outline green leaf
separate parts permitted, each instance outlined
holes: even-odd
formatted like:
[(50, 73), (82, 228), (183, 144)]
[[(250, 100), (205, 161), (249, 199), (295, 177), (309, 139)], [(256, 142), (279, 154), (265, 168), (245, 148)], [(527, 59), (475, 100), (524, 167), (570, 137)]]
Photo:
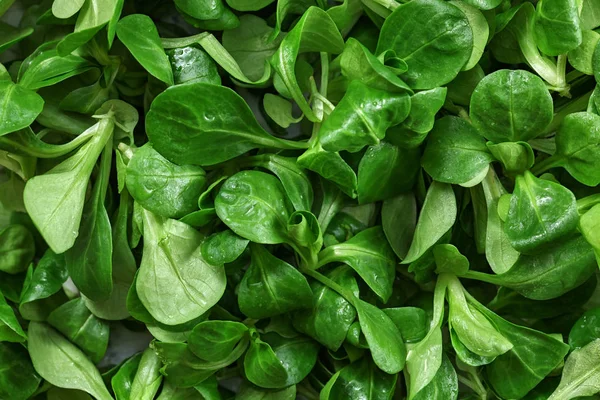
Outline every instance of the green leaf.
[(402, 262), (404, 264), (409, 264), (415, 261), (419, 258), (430, 248), (447, 232), (452, 228), (456, 219), (457, 212), (456, 199), (451, 185), (434, 181), (429, 188), (416, 226), (412, 242), (406, 256)]
[(245, 374), (248, 380), (259, 387), (270, 388), (284, 388), (288, 379), (288, 372), (272, 349), (270, 345), (257, 338), (251, 342), (243, 362)]
[(60, 292), (63, 284), (68, 279), (68, 273), (64, 256), (55, 254), (51, 250), (47, 250), (39, 261), (35, 268), (31, 267), (28, 271), (27, 278), (23, 286), (19, 303), (19, 311), (23, 317), (28, 319), (45, 320), (54, 308), (63, 303), (65, 296)]
[(211, 264), (216, 265), (221, 265), (235, 261), (244, 251), (248, 247), (249, 240), (242, 238), (234, 233), (230, 230), (226, 230), (212, 235), (203, 241), (202, 246), (202, 254), (204, 259)]
[(277, 176), (281, 182), (289, 199), (297, 211), (310, 211), (312, 206), (314, 197), (312, 185), (304, 169), (299, 166), (296, 159), (281, 156), (274, 154), (264, 154), (250, 157), (239, 161), (241, 166), (258, 167), (263, 168), (271, 172)]
[(116, 33), (119, 39), (129, 50), (138, 62), (152, 75), (168, 85), (174, 85), (173, 74), (169, 60), (162, 47), (157, 29), (150, 17), (140, 14), (134, 14), (121, 19), (117, 25)]
[[(440, 0), (417, 0), (401, 5), (387, 18), (382, 26), (376, 53), (379, 54), (387, 50), (393, 50), (397, 56), (405, 61), (408, 66), (408, 71), (400, 76), (412, 89), (432, 89), (446, 84), (456, 77), (469, 60), (473, 50), (473, 33), (466, 15), (459, 8)], [(444, 23), (440, 23), (439, 19), (442, 14)], [(408, 36), (416, 40), (405, 40)]]
[(367, 145), (377, 145), (384, 137), (387, 129), (402, 122), (409, 115), (410, 105), (410, 96), (406, 93), (392, 93), (382, 90), (371, 88), (360, 81), (356, 80), (350, 82), (347, 92), (331, 114), (323, 123), (319, 132), (319, 139), (324, 149), (331, 152), (346, 150), (352, 152), (357, 152)]
[(61, 101), (59, 105), (62, 110), (76, 112), (83, 114), (92, 114), (106, 102), (111, 98), (111, 91), (109, 87), (103, 87), (100, 80), (91, 85), (79, 88), (70, 93)]
[(163, 378), (159, 371), (159, 370), (162, 365), (161, 361), (152, 348), (147, 348), (142, 354), (135, 376), (131, 385), (130, 398), (132, 399), (147, 400), (153, 400), (162, 382)]
[(295, 119), (292, 114), (293, 112), (293, 107), (292, 103), (282, 97), (268, 93), (263, 97), (263, 106), (268, 116), (278, 125), (284, 128), (288, 128), (291, 124), (295, 124), (299, 122), (303, 119), (302, 115)]
[(224, 7), (221, 1), (192, 0), (175, 0), (175, 3), (179, 10), (180, 10), (192, 17), (203, 20), (212, 20), (217, 19), (224, 13)]
[(360, 300), (355, 300), (354, 305), (357, 311), (359, 321), (362, 333), (364, 334), (372, 356), (375, 363), (380, 369), (389, 374), (396, 374), (404, 368), (407, 352), (400, 332), (396, 326), (388, 316), (380, 309), (370, 304)]
[(341, 36), (335, 24), (329, 15), (321, 9), (316, 7), (310, 7), (290, 32), (285, 37), (277, 50), (270, 60), (271, 64), (282, 79), (289, 92), (308, 120), (315, 122), (319, 119), (307, 102), (299, 86), (295, 73), (296, 60), (300, 54), (308, 52), (327, 52), (335, 54), (342, 52), (344, 44)]
[[(238, 156), (252, 149), (261, 148), (300, 149), (307, 147), (304, 143), (280, 139), (270, 135), (259, 125), (251, 111), (243, 99), (229, 88), (203, 83), (195, 83), (186, 85), (178, 85), (170, 88), (156, 97), (146, 117), (146, 127), (148, 136), (155, 149), (169, 160), (178, 164), (213, 165)], [(229, 146), (221, 146), (221, 142), (227, 142)]]
[(386, 91), (399, 93), (406, 92), (412, 94), (412, 89), (386, 66), (355, 38), (348, 38), (340, 60), (342, 73), (346, 77), (350, 80), (358, 80), (372, 88)]
[(131, 387), (137, 370), (142, 356), (142, 354), (138, 353), (125, 361), (119, 368), (116, 374), (111, 378), (111, 386), (116, 396), (116, 400), (125, 400), (130, 398)]
[(477, 66), (485, 50), (485, 48), (488, 42), (490, 31), (486, 18), (482, 12), (478, 10), (477, 5), (471, 5), (467, 2), (457, 1), (451, 1), (450, 3), (461, 10), (467, 18), (473, 35), (473, 48), (469, 59), (462, 69), (464, 71), (470, 70)]
[(118, 210), (112, 221), (112, 246), (113, 250), (112, 255), (112, 291), (108, 299), (101, 301), (95, 301), (84, 297), (87, 308), (97, 317), (108, 320), (122, 320), (130, 316), (126, 306), (126, 300), (129, 289), (133, 282), (137, 267), (136, 261), (129, 246), (128, 238), (129, 224), (129, 219), (131, 215), (133, 202), (126, 189), (121, 192)]
[(392, 287), (395, 276), (395, 254), (385, 238), (383, 229), (379, 226), (362, 231), (348, 241), (330, 246), (326, 248), (319, 253), (319, 266), (337, 262), (342, 262), (353, 268), (374, 292), (385, 302), (389, 299), (392, 293)]
[(242, 323), (230, 321), (205, 321), (195, 326), (188, 339), (189, 349), (198, 357), (208, 361), (219, 361), (227, 357), (238, 343), (248, 332), (248, 328)]
[[(59, 42), (57, 47), (58, 53), (61, 57), (67, 56), (75, 50), (82, 46), (92, 39), (98, 31), (108, 24), (112, 24), (112, 20), (119, 18), (123, 4), (121, 0), (86, 0), (80, 10), (76, 22), (74, 32), (67, 35)], [(114, 29), (109, 36), (109, 42), (112, 43), (112, 37), (114, 37)]]
[(240, 16), (238, 27), (223, 32), (221, 45), (214, 37), (209, 42), (208, 38), (200, 42), (202, 46), (216, 62), (226, 70), (231, 76), (240, 81), (248, 84), (263, 85), (271, 78), (272, 69), (268, 59), (277, 49), (281, 41), (281, 37), (269, 42), (269, 37), (274, 30), (264, 20), (254, 15), (247, 14)]
[(517, 251), (527, 253), (534, 251), (541, 246), (552, 242), (575, 230), (577, 226), (579, 217), (577, 210), (575, 197), (571, 191), (559, 184), (535, 177), (527, 170), (523, 175), (516, 178), (515, 189), (511, 198), (504, 229), (511, 244)]
[(242, 386), (236, 397), (239, 400), (292, 400), (296, 399), (296, 386), (292, 386), (284, 389), (275, 391), (271, 390), (262, 390), (250, 384)]
[(600, 143), (600, 116), (591, 113), (583, 112), (568, 114), (563, 121), (556, 135), (556, 151), (555, 156), (549, 158), (547, 162), (551, 163), (556, 162), (557, 166), (562, 166), (576, 179), (586, 185), (591, 186), (597, 186), (600, 182), (600, 173), (598, 173), (598, 143)]
[(437, 398), (450, 399), (457, 399), (459, 390), (457, 374), (452, 364), (446, 355), (444, 354), (442, 359), (442, 363), (440, 367), (437, 371), (432, 381), (420, 391), (419, 390), (418, 394), (413, 398), (417, 400), (424, 400)]
[(484, 141), (473, 126), (460, 117), (447, 116), (436, 121), (433, 129), (430, 133), (422, 160), (423, 169), (435, 180), (440, 182), (473, 186), (478, 183), (484, 178), (493, 159), (486, 146)]
[(6, 301), (3, 295), (0, 292), (0, 342), (24, 342), (28, 338), (20, 325), (14, 312), (10, 305)]
[(260, 319), (286, 313), (297, 309), (308, 308), (312, 305), (312, 292), (305, 277), (292, 266), (272, 255), (260, 245), (250, 244), (252, 261), (241, 282), (238, 291), (238, 301), (241, 312), (251, 318)]
[(595, 205), (588, 211), (580, 217), (579, 229), (582, 234), (591, 246), (593, 247), (596, 254), (596, 260), (600, 259), (600, 236), (597, 234), (600, 232), (599, 228), (600, 220), (600, 205)]
[(101, 157), (100, 173), (93, 187), (91, 197), (84, 206), (82, 216), (82, 222), (78, 235), (72, 248), (65, 253), (65, 258), (70, 277), (78, 288), (86, 297), (96, 301), (106, 300), (110, 297), (112, 290), (112, 232), (109, 218), (104, 204), (109, 180), (112, 156), (112, 140), (109, 140)]
[(210, 377), (217, 371), (228, 366), (240, 358), (244, 353), (248, 347), (249, 338), (241, 340), (231, 353), (224, 359), (217, 362), (209, 362), (202, 360), (197, 357), (188, 349), (188, 345), (183, 343), (178, 343), (152, 342), (151, 346), (157, 353), (165, 365), (161, 370), (167, 377), (166, 381), (171, 383), (179, 387), (192, 387), (198, 385)]
[(287, 379), (284, 386), (290, 386), (300, 383), (311, 372), (315, 365), (320, 348), (320, 345), (308, 337), (301, 335), (297, 335), (291, 338), (286, 338), (274, 332), (272, 332), (262, 335), (262, 339), (271, 346), (271, 348), (287, 372)]
[(566, 360), (559, 386), (557, 388), (548, 399), (553, 400), (563, 399), (568, 400), (585, 396), (591, 396), (600, 391), (600, 369), (599, 365), (600, 359), (600, 340), (596, 339), (584, 347), (573, 351)]
[(387, 140), (399, 146), (411, 147), (417, 147), (424, 141), (427, 135), (432, 129), (434, 125), (436, 115), (443, 105), (446, 98), (447, 88), (439, 88), (420, 91), (411, 96), (411, 105), (410, 112), (406, 119), (400, 124), (389, 129), (386, 134)]
[(56, 17), (62, 19), (66, 19), (71, 17), (77, 13), (82, 7), (86, 0), (54, 0), (52, 4), (52, 14)]
[(108, 344), (110, 327), (106, 322), (95, 317), (87, 308), (83, 299), (79, 298), (70, 301), (60, 306), (51, 313), (48, 318), (48, 323), (69, 339), (72, 343), (76, 345), (88, 355), (95, 364), (100, 361), (106, 352)]
[(290, 237), (290, 243), (306, 265), (311, 266), (318, 264), (318, 254), (323, 246), (323, 238), (321, 228), (315, 215), (308, 211), (295, 211), (290, 217), (287, 228), (288, 234)]
[(301, 166), (315, 172), (324, 178), (333, 182), (345, 193), (354, 199), (357, 195), (357, 177), (354, 171), (339, 154), (325, 151), (318, 142), (316, 143), (298, 158), (297, 163)]
[(481, 135), (495, 143), (510, 141), (527, 141), (540, 135), (552, 120), (553, 112), (552, 98), (543, 81), (537, 76), (529, 72), (521, 70), (500, 70), (488, 75), (480, 81), (472, 95), (470, 105), (470, 116), (474, 126), (478, 129)]
[(34, 238), (30, 231), (24, 225), (12, 224), (0, 231), (0, 271), (12, 274), (20, 273), (26, 270), (34, 258), (35, 250)]
[[(568, 346), (552, 336), (528, 328), (515, 325), (499, 317), (475, 301), (476, 308), (485, 315), (501, 334), (511, 342), (514, 347), (506, 353), (500, 356), (493, 362), (484, 368), (487, 380), (496, 393), (503, 398), (521, 398), (538, 384), (546, 376), (560, 364), (568, 351)], [(513, 372), (509, 375), (505, 374), (508, 368)]]
[(383, 230), (388, 241), (398, 258), (403, 259), (408, 253), (417, 223), (417, 209), (416, 200), (414, 194), (409, 192), (386, 200), (383, 203), (381, 213)]
[(358, 170), (358, 196), (359, 204), (364, 204), (387, 199), (411, 190), (415, 183), (419, 172), (419, 161), (420, 151), (417, 149), (408, 149), (396, 146), (386, 142), (382, 142), (377, 145), (368, 148), (359, 165)]
[[(144, 209), (144, 249), (136, 284), (137, 293), (144, 306), (157, 321), (167, 325), (176, 325), (190, 321), (200, 316), (217, 303), (225, 290), (226, 282), (225, 274), (222, 266), (211, 266), (201, 256), (200, 245), (203, 237), (188, 225), (175, 220), (161, 218)], [(165, 293), (169, 293), (169, 301), (164, 301)]]
[(600, 39), (600, 34), (591, 30), (582, 30), (582, 41), (580, 45), (568, 52), (568, 62), (577, 70), (588, 75), (593, 75), (593, 57), (594, 51)]
[(564, 238), (540, 254), (532, 255), (521, 254), (515, 264), (507, 272), (497, 275), (486, 274), (474, 271), (470, 271), (463, 276), (480, 280), (513, 289), (527, 298), (538, 300), (545, 300), (558, 297), (584, 283), (594, 272), (597, 266), (593, 250), (581, 235), (575, 234)]
[(26, 400), (32, 397), (39, 386), (41, 379), (35, 370), (30, 359), (26, 348), (19, 344), (4, 342), (0, 342), (0, 364), (4, 367), (0, 372), (0, 396), (17, 400)]
[(0, 22), (0, 37), (3, 37), (0, 41), (0, 54), (15, 44), (26, 38), (31, 35), (34, 31), (33, 27), (16, 28), (10, 25)]
[(386, 400), (391, 399), (396, 388), (397, 380), (397, 375), (390, 375), (379, 370), (368, 358), (365, 357), (345, 367), (332, 377), (327, 386), (331, 385), (328, 389), (327, 395), (324, 396), (325, 388), (321, 393), (321, 400), (347, 399), (358, 400), (358, 399), (373, 400)]
[(178, 218), (197, 210), (197, 199), (204, 189), (206, 182), (206, 174), (202, 168), (194, 165), (177, 165), (170, 162), (154, 149), (151, 144), (146, 144), (135, 151), (127, 166), (126, 173), (126, 184), (129, 192), (136, 202), (146, 209), (160, 216), (170, 218)]
[(409, 343), (417, 342), (423, 339), (428, 334), (428, 317), (423, 309), (415, 307), (400, 307), (396, 308), (386, 308), (381, 310), (392, 320), (400, 332), (404, 342)]
[(567, 53), (580, 45), (582, 41), (582, 33), (580, 25), (579, 12), (579, 5), (577, 1), (573, 0), (542, 0), (536, 5), (535, 20), (535, 36), (536, 44), (544, 54), (551, 56), (556, 56)]
[(533, 166), (535, 161), (534, 153), (530, 145), (526, 142), (507, 142), (496, 144), (488, 141), (487, 147), (492, 154), (502, 165), (506, 174), (522, 174)]
[(600, 332), (600, 308), (595, 308), (585, 312), (573, 325), (568, 337), (568, 342), (572, 349), (579, 349), (583, 348), (595, 340)]
[(90, 394), (99, 400), (108, 400), (112, 399), (97, 369), (78, 348), (46, 324), (31, 321), (28, 332), (28, 349), (36, 371), (48, 382), (59, 387), (82, 390)]
[(458, 279), (454, 278), (449, 282), (448, 291), (449, 311), (448, 322), (451, 333), (455, 334), (460, 343), (471, 352), (478, 356), (492, 359), (505, 353), (513, 348), (513, 344), (497, 330), (489, 320), (478, 309), (468, 302), (465, 296), (465, 291)]
[(436, 273), (451, 273), (459, 276), (465, 273), (469, 270), (469, 260), (463, 255), (460, 252), (454, 245), (448, 244), (438, 244), (433, 247), (433, 254), (437, 268)]
[[(33, 90), (53, 85), (69, 78), (83, 73), (95, 67), (96, 65), (81, 57), (68, 53), (63, 56), (59, 55), (56, 48), (53, 47), (54, 42), (49, 42), (41, 46), (28, 57), (24, 60), (19, 69), (18, 78), (18, 84), (28, 89)], [(42, 107), (42, 103), (37, 100), (38, 107)]]
[(240, 236), (257, 243), (270, 244), (284, 243), (288, 241), (287, 230), (287, 225), (292, 209), (291, 203), (285, 194), (282, 184), (274, 176), (258, 171), (241, 171), (225, 181), (215, 199), (215, 208), (218, 216), (230, 229)]
[(97, 159), (114, 130), (114, 121), (111, 117), (100, 120), (93, 126), (88, 129), (93, 136), (74, 154), (44, 174), (33, 177), (26, 184), (24, 194), (24, 201), (27, 211), (38, 229), (52, 250), (59, 255), (73, 246), (79, 233), (79, 227), (84, 207), (85, 194), (89, 178)]
[(6, 135), (7, 133), (14, 132), (27, 127), (34, 122), (36, 118), (42, 111), (44, 104), (44, 100), (36, 93), (18, 84), (14, 84), (9, 80), (0, 80), (0, 117), (0, 136)]
[[(311, 288), (313, 295), (313, 309), (297, 311), (294, 315), (293, 322), (296, 329), (310, 336), (331, 350), (336, 351), (340, 348), (352, 323), (355, 319), (357, 314), (355, 308), (342, 296), (328, 287), (316, 281), (311, 281)], [(327, 277), (331, 279), (336, 283), (349, 290), (358, 297), (358, 286), (350, 268), (341, 266), (328, 273)]]
[(173, 73), (174, 84), (184, 84), (198, 82), (203, 82), (217, 85), (221, 85), (221, 78), (219, 74), (215, 63), (205, 51), (194, 46), (187, 46), (181, 48), (171, 49), (166, 51)]
[(509, 270), (517, 260), (520, 253), (513, 248), (504, 230), (504, 221), (501, 220), (498, 211), (498, 205), (501, 197), (507, 194), (498, 177), (491, 168), (482, 183), (487, 209), (487, 218), (485, 244), (485, 250), (486, 258), (491, 268), (495, 273), (500, 274)]

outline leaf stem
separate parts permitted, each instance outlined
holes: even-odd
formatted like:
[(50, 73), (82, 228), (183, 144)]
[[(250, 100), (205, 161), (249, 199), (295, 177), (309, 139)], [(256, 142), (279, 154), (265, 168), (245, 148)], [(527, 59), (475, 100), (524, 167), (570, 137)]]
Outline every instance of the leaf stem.
[(563, 161), (563, 157), (558, 155), (553, 155), (549, 157), (534, 165), (531, 169), (531, 173), (538, 176), (551, 169), (557, 167), (561, 166)]
[(315, 270), (304, 268), (301, 267), (301, 272), (309, 276), (338, 293), (354, 306), (357, 299), (354, 294), (349, 291), (329, 278)]
[(174, 48), (185, 47), (197, 43), (211, 34), (207, 32), (202, 33), (186, 37), (178, 38), (161, 38), (161, 42), (164, 49), (169, 49)]

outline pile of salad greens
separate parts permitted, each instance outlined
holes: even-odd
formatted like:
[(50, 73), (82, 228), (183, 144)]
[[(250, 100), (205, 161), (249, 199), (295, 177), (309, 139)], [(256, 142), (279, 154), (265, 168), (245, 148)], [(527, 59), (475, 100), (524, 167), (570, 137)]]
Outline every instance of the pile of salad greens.
[(253, 0), (0, 0), (0, 203), (0, 399), (11, 400), (220, 400), (455, 400), (547, 400), (600, 399), (600, 85), (600, 0), (587, 0)]

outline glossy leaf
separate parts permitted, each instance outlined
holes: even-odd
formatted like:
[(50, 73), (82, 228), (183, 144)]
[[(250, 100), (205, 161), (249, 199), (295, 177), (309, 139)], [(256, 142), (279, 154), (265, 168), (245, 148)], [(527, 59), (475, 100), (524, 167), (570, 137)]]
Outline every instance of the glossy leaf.
[[(265, 148), (301, 149), (305, 147), (304, 143), (288, 141), (271, 136), (261, 128), (243, 99), (232, 90), (224, 87), (200, 82), (186, 85), (178, 85), (170, 88), (156, 97), (147, 116), (146, 127), (148, 136), (155, 149), (169, 160), (178, 164), (211, 165), (233, 158), (255, 148)], [(228, 146), (222, 146), (217, 143), (227, 142)]]
[(244, 251), (248, 247), (249, 240), (242, 238), (229, 230), (227, 230), (213, 234), (202, 242), (202, 257), (209, 263), (215, 265), (221, 265), (235, 261)]
[(564, 120), (556, 136), (556, 154), (551, 161), (556, 161), (557, 165), (561, 165), (577, 180), (589, 186), (595, 186), (600, 184), (600, 174), (598, 174), (597, 156), (598, 152), (598, 143), (600, 143), (600, 116), (589, 113), (582, 112), (568, 115)]
[(392, 286), (395, 275), (395, 256), (392, 248), (388, 245), (381, 227), (373, 227), (359, 233), (348, 241), (328, 247), (323, 250), (319, 254), (319, 266), (335, 262), (342, 262), (353, 268), (374, 292), (385, 302), (388, 300), (392, 293)]
[(467, 186), (472, 186), (471, 182), (482, 180), (486, 175), (490, 163), (493, 159), (480, 135), (466, 120), (456, 117), (448, 116), (436, 121), (435, 125), (429, 136), (422, 161), (423, 168), (435, 181), (456, 184), (461, 184)]
[(82, 390), (92, 395), (99, 400), (108, 400), (112, 398), (105, 386), (97, 369), (78, 348), (46, 324), (33, 322), (29, 325), (28, 336), (28, 349), (36, 371), (47, 381), (59, 387)]
[(578, 46), (582, 41), (582, 34), (580, 24), (578, 3), (573, 0), (544, 0), (536, 5), (535, 22), (535, 36), (537, 45), (543, 53), (552, 56), (556, 56), (564, 54)]
[(25, 400), (30, 398), (37, 389), (40, 383), (41, 379), (34, 368), (26, 349), (22, 345), (13, 343), (4, 342), (0, 342), (0, 362), (4, 367), (0, 373), (0, 396), (17, 400)]
[[(400, 76), (412, 89), (431, 89), (444, 85), (454, 79), (470, 58), (473, 46), (473, 34), (467, 18), (463, 12), (455, 6), (439, 0), (419, 0), (409, 2), (399, 7), (386, 19), (381, 31), (377, 48), (377, 54), (387, 50), (393, 50), (397, 56), (405, 61), (408, 66), (408, 71)], [(444, 23), (438, 23), (438, 19), (443, 15)], [(414, 37), (416, 40), (406, 40), (407, 37)]]
[(526, 171), (523, 176), (517, 176), (515, 189), (512, 195), (504, 229), (511, 244), (517, 251), (527, 253), (531, 252), (543, 245), (558, 239), (575, 230), (578, 222), (578, 215), (576, 207), (575, 196), (566, 188), (556, 183), (535, 177), (530, 172)]
[(153, 76), (169, 85), (174, 85), (173, 74), (169, 60), (162, 47), (157, 29), (152, 21), (148, 16), (140, 14), (134, 14), (121, 19), (117, 25), (116, 33), (120, 41), (125, 45), (140, 64)]
[[(295, 328), (311, 337), (334, 351), (338, 350), (346, 337), (347, 331), (357, 315), (355, 308), (341, 295), (317, 281), (313, 281), (310, 286), (313, 293), (313, 305), (311, 310), (302, 310), (295, 313), (293, 321)], [(356, 296), (358, 295), (358, 287), (349, 267), (342, 266), (331, 271), (327, 276), (341, 286), (349, 290)]]
[(396, 374), (404, 368), (407, 352), (399, 330), (389, 317), (382, 311), (378, 308), (361, 300), (357, 300), (354, 304), (356, 308), (362, 333), (364, 334), (374, 361), (377, 366), (382, 370), (390, 374)]
[(25, 226), (16, 224), (12, 224), (0, 231), (0, 271), (12, 274), (16, 274), (25, 271), (33, 259), (35, 252), (35, 245), (33, 236)]
[(506, 273), (494, 275), (471, 271), (465, 274), (466, 277), (471, 277), (510, 288), (528, 298), (536, 300), (545, 300), (558, 297), (582, 284), (592, 275), (596, 267), (596, 263), (593, 250), (583, 237), (579, 235), (572, 235), (565, 238), (544, 252), (536, 255), (520, 255), (515, 264)]
[[(9, 80), (0, 80), (0, 115), (6, 116), (0, 121), (0, 136), (28, 127), (42, 111), (44, 103), (43, 99), (36, 93), (18, 84), (14, 84)], [(8, 118), (9, 114), (12, 118)]]
[(282, 243), (288, 241), (286, 229), (292, 207), (279, 180), (273, 176), (259, 171), (243, 171), (236, 174), (225, 181), (215, 199), (215, 209), (220, 219), (233, 231), (240, 236), (257, 243), (270, 244)]
[(250, 246), (252, 261), (241, 282), (238, 291), (238, 299), (240, 310), (250, 318), (260, 319), (286, 313), (301, 308), (309, 308), (312, 304), (312, 292), (305, 277), (292, 266), (274, 256), (261, 246), (253, 244)]
[(84, 295), (92, 300), (101, 301), (109, 298), (112, 291), (112, 232), (109, 217), (104, 204), (109, 179), (112, 151), (111, 146), (113, 141), (109, 140), (102, 154), (100, 165), (100, 173), (93, 187), (91, 197), (84, 205), (82, 216), (82, 222), (79, 233), (72, 248), (65, 253), (65, 258), (70, 277)]
[(177, 165), (170, 162), (153, 149), (149, 143), (135, 151), (133, 158), (128, 163), (126, 173), (126, 184), (129, 192), (136, 202), (146, 209), (161, 216), (169, 218), (178, 218), (197, 210), (197, 199), (202, 192), (206, 183), (205, 171), (200, 167), (191, 165)]
[(418, 220), (412, 242), (407, 254), (402, 263), (407, 264), (411, 263), (419, 258), (443, 236), (454, 224), (456, 217), (456, 199), (451, 186), (443, 183), (439, 183), (434, 181), (429, 189)]
[(470, 109), (470, 116), (473, 124), (485, 138), (496, 143), (508, 141), (526, 141), (539, 136), (550, 123), (553, 115), (552, 99), (544, 83), (537, 75), (521, 70), (500, 70), (486, 76), (476, 87), (471, 98)]
[(384, 201), (382, 207), (382, 223), (384, 232), (389, 243), (397, 256), (401, 259), (405, 257), (409, 250), (416, 226), (417, 222), (417, 208), (415, 196), (411, 193), (406, 193)]
[(25, 186), (24, 197), (25, 206), (34, 223), (48, 244), (55, 253), (60, 254), (72, 247), (79, 233), (79, 227), (83, 211), (87, 184), (97, 159), (113, 131), (114, 121), (110, 118), (101, 120), (88, 129), (94, 132), (93, 137), (87, 142), (74, 154), (45, 174), (36, 176), (29, 180)]
[(48, 318), (48, 323), (56, 329), (87, 354), (96, 363), (100, 361), (104, 355), (107, 349), (110, 329), (108, 324), (104, 321), (97, 318), (88, 310), (83, 299), (74, 299), (62, 305), (51, 313)]
[(381, 371), (367, 358), (363, 358), (345, 367), (337, 374), (332, 377), (330, 381), (332, 387), (328, 387), (327, 396), (324, 396), (324, 392), (321, 392), (321, 399), (326, 400), (332, 400), (341, 398), (355, 400), (361, 399), (378, 400), (386, 400), (391, 399), (397, 383), (397, 375), (390, 375)]
[(188, 339), (189, 345), (189, 349), (198, 357), (208, 361), (219, 361), (227, 357), (242, 338), (248, 332), (248, 328), (244, 325), (238, 322), (228, 321), (205, 321), (195, 326)]
[[(204, 313), (220, 299), (225, 288), (226, 280), (223, 267), (210, 265), (202, 258), (200, 247), (202, 236), (188, 225), (175, 220), (159, 217), (148, 211), (144, 211), (144, 250), (136, 285), (137, 292), (143, 304), (156, 320), (167, 325), (181, 324), (197, 318)], [(167, 290), (172, 294), (169, 302), (162, 301), (162, 290)]]
[(321, 9), (316, 7), (310, 7), (298, 22), (282, 41), (280, 46), (270, 60), (271, 64), (283, 81), (287, 89), (306, 117), (311, 121), (319, 120), (306, 100), (299, 86), (295, 73), (296, 60), (301, 53), (312, 52), (328, 52), (336, 54), (342, 52), (344, 44), (341, 36), (335, 24), (329, 15)]
[(350, 84), (345, 95), (329, 117), (324, 121), (319, 132), (320, 141), (324, 149), (333, 152), (343, 150), (354, 152), (361, 150), (365, 145), (377, 145), (384, 137), (387, 129), (403, 121), (408, 115), (410, 108), (410, 96), (406, 93), (392, 93), (382, 90), (371, 88), (360, 81), (354, 80)]

